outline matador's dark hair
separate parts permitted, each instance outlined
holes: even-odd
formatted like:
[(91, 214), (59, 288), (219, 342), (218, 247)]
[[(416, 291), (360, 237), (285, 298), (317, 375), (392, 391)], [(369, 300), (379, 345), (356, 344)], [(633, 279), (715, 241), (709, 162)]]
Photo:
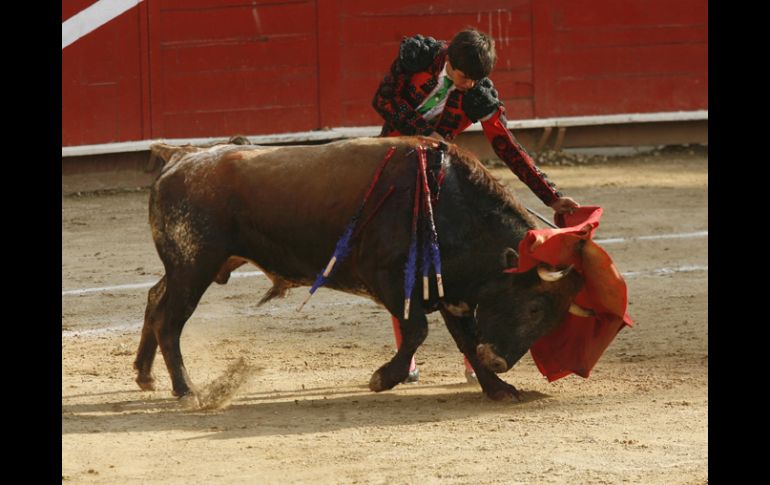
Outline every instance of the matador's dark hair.
[(469, 28), (456, 34), (452, 40), (448, 48), (448, 54), (449, 60), (453, 68), (457, 69), (473, 80), (479, 80), (488, 76), (494, 67), (496, 60), (496, 55), (494, 41), (491, 37), (484, 33), (473, 28)]

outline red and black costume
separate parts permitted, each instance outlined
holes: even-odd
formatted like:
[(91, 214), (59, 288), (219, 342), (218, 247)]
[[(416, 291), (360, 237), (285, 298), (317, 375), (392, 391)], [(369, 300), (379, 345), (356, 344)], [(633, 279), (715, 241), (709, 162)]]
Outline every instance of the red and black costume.
[(480, 121), (485, 135), (498, 156), (547, 206), (563, 196), (536, 166), (532, 159), (507, 128), (504, 107), (490, 79), (484, 78), (476, 82), (474, 87), (464, 92), (454, 88), (449, 92), (443, 111), (429, 122), (416, 110), (436, 87), (439, 76), (443, 70), (448, 57), (446, 42), (418, 35), (402, 39), (398, 56), (392, 64), (390, 70), (381, 83), (374, 97), (373, 107), (385, 120), (380, 136), (417, 135), (429, 135), (435, 131), (449, 141), (453, 139), (474, 122)]

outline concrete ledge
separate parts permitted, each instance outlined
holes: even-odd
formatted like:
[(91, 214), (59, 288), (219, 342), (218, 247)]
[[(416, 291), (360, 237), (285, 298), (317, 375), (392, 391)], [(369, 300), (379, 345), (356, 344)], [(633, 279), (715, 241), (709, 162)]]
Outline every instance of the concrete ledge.
[[(507, 125), (510, 130), (578, 127), (629, 124), (645, 124), (675, 122), (708, 121), (708, 110), (646, 113), (550, 118), (508, 121)], [(254, 144), (263, 145), (324, 142), (340, 139), (356, 137), (377, 136), (380, 132), (380, 126), (365, 126), (363, 127), (341, 127), (324, 130), (265, 135), (244, 135)], [(151, 144), (160, 141), (171, 144), (180, 145), (186, 144), (201, 145), (226, 141), (228, 137), (208, 137), (206, 138), (186, 138), (143, 140), (113, 143), (62, 147), (62, 157), (69, 157), (144, 151), (148, 151)], [(481, 125), (475, 122), (466, 132), (481, 132)]]
[[(668, 113), (664, 116), (648, 115), (620, 115), (600, 118), (594, 117), (564, 118), (547, 120), (527, 120), (508, 123), (518, 141), (532, 154), (548, 150), (584, 148), (631, 147), (692, 144), (708, 145), (708, 111), (684, 113)], [(100, 190), (129, 189), (149, 186), (158, 174), (145, 172), (149, 156), (149, 147), (155, 140), (62, 148), (62, 194)], [(345, 127), (326, 131), (247, 137), (255, 144), (319, 144), (339, 139), (363, 136), (375, 136), (379, 134), (380, 127)], [(498, 159), (478, 124), (456, 138), (455, 143), (473, 152), (482, 160)], [(196, 139), (169, 139), (164, 141), (173, 144), (192, 144), (203, 145), (227, 140), (227, 138), (200, 138)]]

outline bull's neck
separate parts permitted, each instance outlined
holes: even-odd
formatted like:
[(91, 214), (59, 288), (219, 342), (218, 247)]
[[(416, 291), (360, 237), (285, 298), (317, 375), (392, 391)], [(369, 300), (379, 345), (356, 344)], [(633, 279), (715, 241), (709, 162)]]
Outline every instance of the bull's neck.
[(441, 252), (444, 280), (461, 293), (472, 292), (479, 284), (500, 273), (503, 268), (503, 253), (506, 248), (518, 249), (518, 244), (532, 226), (529, 217), (516, 207), (501, 199), (498, 194), (491, 193), (473, 184), (463, 177), (451, 177), (448, 173), (436, 211), (436, 222)]

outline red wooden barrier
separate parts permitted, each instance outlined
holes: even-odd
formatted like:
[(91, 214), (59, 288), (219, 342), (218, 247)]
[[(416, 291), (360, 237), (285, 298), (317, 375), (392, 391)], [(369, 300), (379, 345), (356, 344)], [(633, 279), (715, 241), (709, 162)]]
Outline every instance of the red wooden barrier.
[[(67, 146), (159, 138), (217, 137), (238, 134), (252, 135), (313, 130), (326, 127), (378, 125), (381, 121), (371, 107), (372, 94), (395, 57), (401, 37), (420, 33), (448, 41), (462, 27), (475, 26), (495, 37), (499, 61), (492, 76), (511, 119), (708, 109), (707, 38), (707, 0), (539, 0), (425, 1), (323, 0), (146, 0), (62, 50), (63, 144)], [(64, 21), (94, 1), (72, 0), (61, 7)]]

